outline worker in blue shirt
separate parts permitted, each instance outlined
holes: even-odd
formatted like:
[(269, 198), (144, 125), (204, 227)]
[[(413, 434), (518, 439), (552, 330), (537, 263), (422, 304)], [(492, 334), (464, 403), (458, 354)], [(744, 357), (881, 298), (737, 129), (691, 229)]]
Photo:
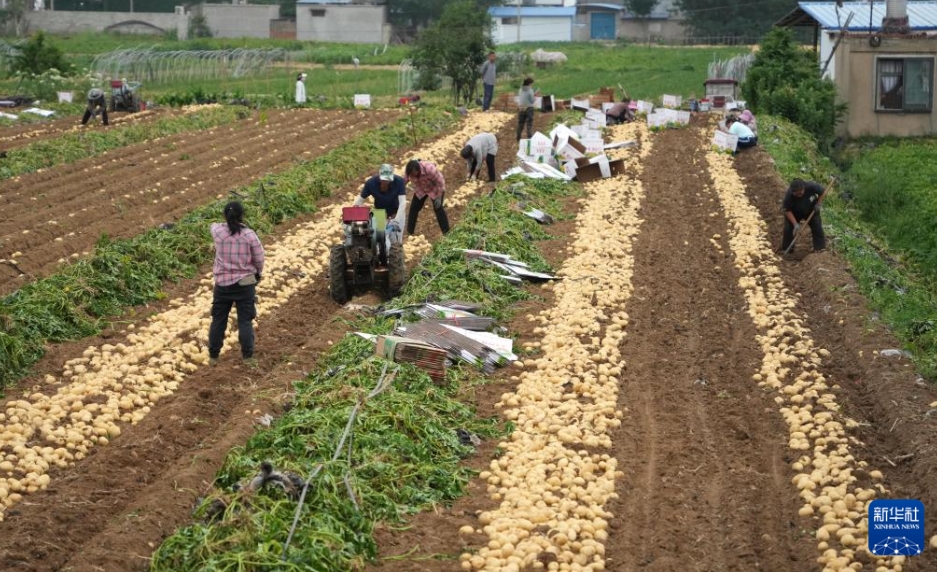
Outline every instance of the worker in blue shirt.
[(374, 209), (385, 209), (387, 217), (386, 237), (388, 241), (388, 245), (402, 242), (406, 218), (406, 186), (403, 178), (395, 174), (392, 166), (388, 164), (382, 164), (379, 169), (378, 174), (369, 178), (365, 183), (360, 194), (356, 199), (354, 205), (359, 206), (364, 205), (368, 197), (374, 197)]

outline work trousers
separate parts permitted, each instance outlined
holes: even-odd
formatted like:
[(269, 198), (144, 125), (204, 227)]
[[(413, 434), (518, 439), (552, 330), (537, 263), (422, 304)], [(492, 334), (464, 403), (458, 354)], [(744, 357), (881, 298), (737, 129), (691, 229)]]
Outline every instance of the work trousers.
[(493, 98), (494, 85), (492, 84), (483, 83), (483, 111), (486, 111), (490, 108)]
[[(485, 162), (487, 167), (488, 174), (488, 178), (489, 182), (496, 182), (495, 169), (495, 165), (496, 155), (488, 153), (485, 158)], [(473, 175), (478, 168), (477, 161), (473, 158), (471, 163), (472, 167), (471, 171)]]
[[(91, 118), (93, 114), (93, 110), (87, 107), (82, 119), (82, 125), (86, 125)], [(103, 125), (109, 125), (107, 109), (105, 105), (101, 110), (102, 121)]]
[(533, 130), (534, 108), (531, 107), (524, 110), (519, 111), (518, 116), (518, 123), (516, 137), (518, 142), (520, 141), (522, 132), (526, 125), (526, 133), (528, 139), (532, 137)]
[(737, 149), (744, 149), (753, 147), (757, 145), (758, 138), (757, 136), (749, 138), (738, 138)]
[[(419, 213), (428, 199), (428, 194), (421, 197), (414, 196), (410, 206), (407, 218), (407, 234), (412, 236), (416, 228), (417, 218)], [(448, 218), (443, 205), (438, 208), (433, 205), (436, 218), (440, 228), (443, 234), (447, 234), (450, 228)]]
[(242, 357), (246, 359), (253, 357), (255, 340), (252, 321), (256, 316), (256, 285), (242, 286), (236, 283), (229, 286), (214, 285), (211, 313), (212, 320), (209, 333), (209, 356), (217, 359), (222, 348), (227, 327), (229, 315), (232, 305), (236, 306), (239, 339)]
[[(823, 250), (826, 246), (825, 235), (822, 226), (820, 213), (815, 213), (811, 219), (809, 225), (812, 237), (813, 245), (813, 250)], [(794, 227), (785, 216), (781, 249), (785, 251), (794, 239)], [(803, 217), (804, 221), (807, 217)], [(800, 217), (798, 220), (802, 220)]]

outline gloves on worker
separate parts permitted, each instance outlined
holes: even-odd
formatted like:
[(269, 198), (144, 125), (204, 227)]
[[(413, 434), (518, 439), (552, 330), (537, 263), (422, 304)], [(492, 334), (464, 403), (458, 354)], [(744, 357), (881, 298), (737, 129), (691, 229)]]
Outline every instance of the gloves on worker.
[(433, 198), (433, 203), (434, 209), (438, 210), (442, 208), (443, 202), (443, 198), (444, 197), (440, 196), (434, 199)]
[(822, 206), (820, 202), (817, 202), (814, 207), (814, 211), (819, 214), (821, 210), (821, 206)]
[(793, 231), (795, 234), (798, 233), (801, 227), (801, 224), (799, 223), (795, 223), (794, 226)]

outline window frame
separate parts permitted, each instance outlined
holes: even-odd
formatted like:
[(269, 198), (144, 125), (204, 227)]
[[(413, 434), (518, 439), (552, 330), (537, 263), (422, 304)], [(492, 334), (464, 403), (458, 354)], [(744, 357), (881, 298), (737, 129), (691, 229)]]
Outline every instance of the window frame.
[(316, 17), (325, 17), (326, 15), (326, 9), (324, 8), (310, 8), (310, 16), (315, 18)]
[(515, 16), (509, 16), (507, 17), (502, 17), (500, 20), (500, 24), (503, 26), (507, 26), (509, 25), (514, 26), (518, 25), (518, 18)]
[[(934, 110), (935, 64), (936, 56), (924, 54), (903, 54), (898, 53), (877, 55), (874, 61), (874, 85), (873, 108), (876, 113), (923, 114), (931, 114)], [(908, 108), (905, 98), (906, 90), (901, 92), (901, 108), (882, 108), (882, 97), (881, 88), (883, 75), (880, 67), (884, 61), (901, 61), (901, 76), (902, 86), (907, 85), (906, 76), (909, 61), (929, 61), (930, 78), (929, 93), (929, 99), (926, 106)]]

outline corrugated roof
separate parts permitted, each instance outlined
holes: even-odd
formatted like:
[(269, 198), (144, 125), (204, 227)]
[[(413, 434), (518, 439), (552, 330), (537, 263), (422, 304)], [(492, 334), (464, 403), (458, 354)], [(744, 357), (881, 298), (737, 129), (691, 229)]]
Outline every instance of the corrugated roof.
[(576, 8), (585, 8), (604, 9), (618, 11), (623, 11), (625, 8), (621, 5), (602, 3), (579, 3)]
[[(880, 30), (886, 7), (886, 2), (876, 2), (871, 5), (871, 29), (869, 25), (870, 19), (870, 3), (862, 1), (855, 2), (843, 2), (843, 7), (838, 9), (838, 18), (836, 2), (799, 2), (798, 7), (774, 25), (779, 26), (809, 26), (818, 25), (824, 29), (839, 29), (851, 13), (855, 14), (846, 31), (859, 31)], [(910, 28), (915, 31), (937, 30), (937, 2), (931, 1), (920, 2), (908, 1), (907, 6)]]
[[(574, 17), (576, 12), (576, 6), (566, 7), (550, 7), (522, 6), (520, 9), (520, 17)], [(489, 7), (489, 13), (492, 17), (505, 18), (515, 17), (519, 14), (517, 7), (511, 6)]]

